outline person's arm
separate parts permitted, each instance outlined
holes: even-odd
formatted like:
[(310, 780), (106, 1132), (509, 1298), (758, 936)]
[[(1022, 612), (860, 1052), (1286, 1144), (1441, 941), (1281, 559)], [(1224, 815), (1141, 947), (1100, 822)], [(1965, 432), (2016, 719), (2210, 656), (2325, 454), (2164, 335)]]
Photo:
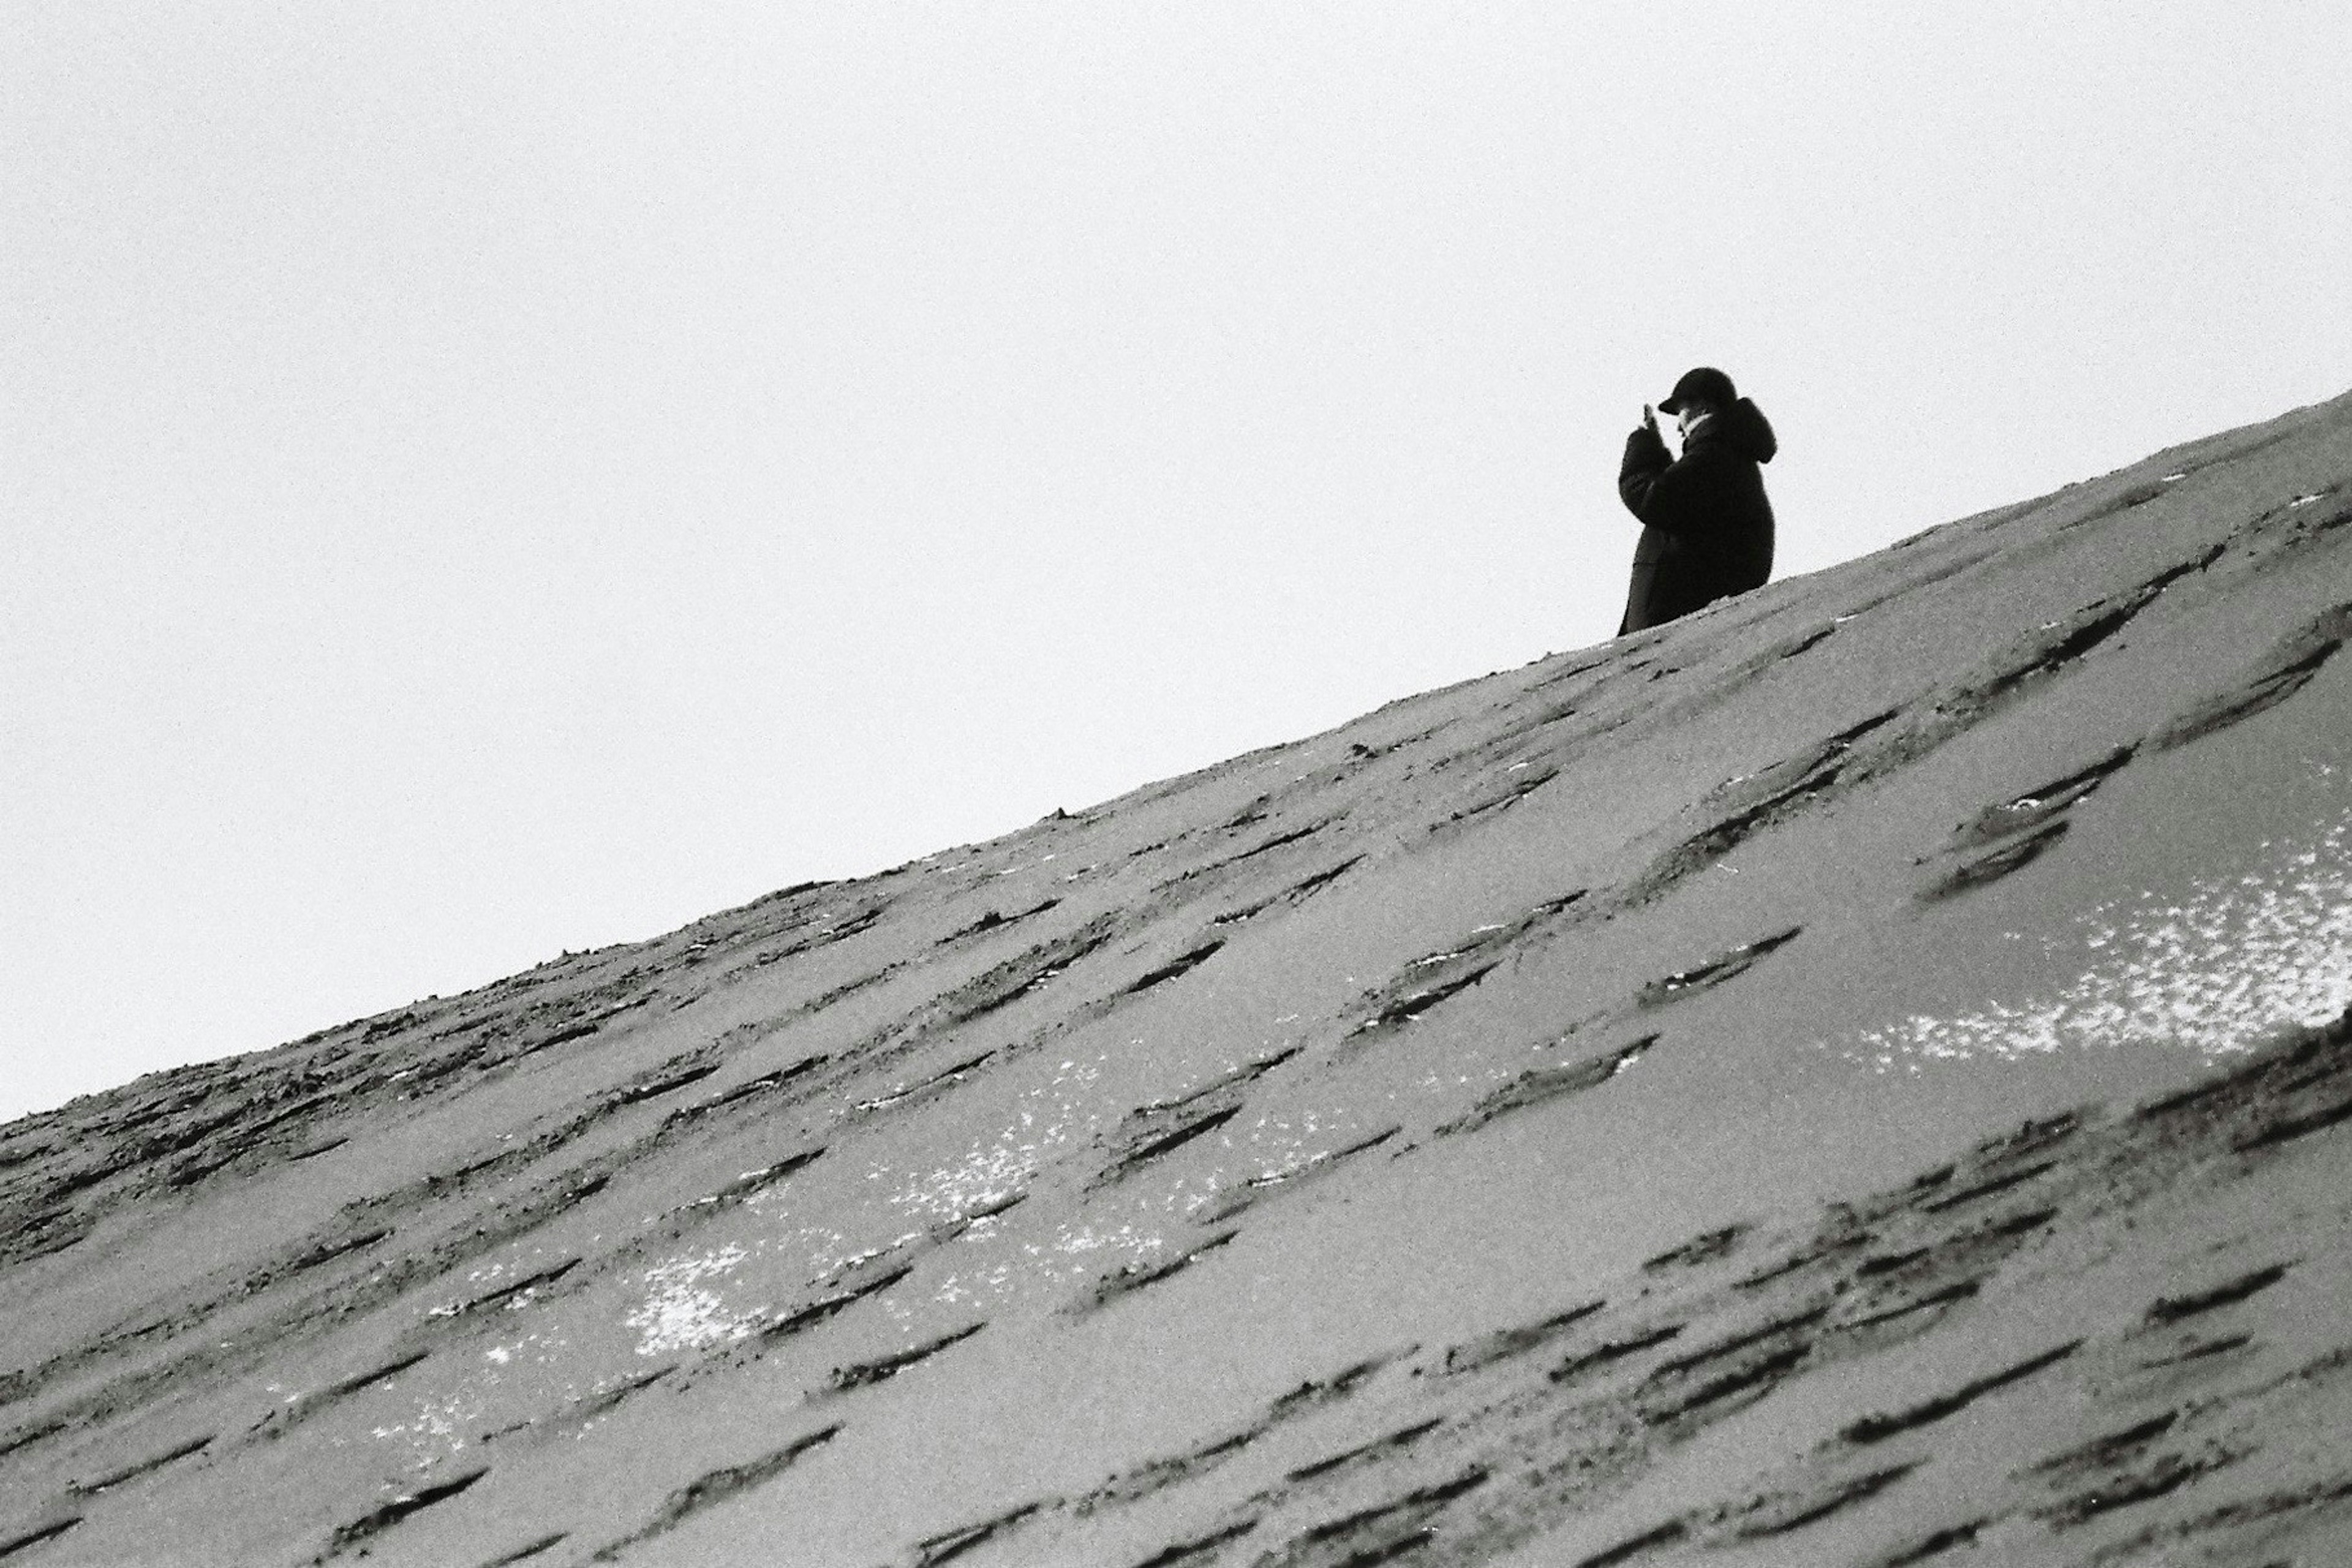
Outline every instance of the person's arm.
[(1638, 518), (1643, 518), (1643, 508), (1662, 475), (1672, 466), (1672, 459), (1651, 409), (1645, 405), (1642, 423), (1626, 439), (1618, 485), (1622, 501)]
[(1681, 538), (1704, 531), (1717, 508), (1708, 504), (1713, 487), (1705, 459), (1686, 455), (1680, 460), (1671, 460), (1662, 437), (1653, 426), (1646, 425), (1629, 437), (1622, 467), (1618, 489), (1625, 507), (1646, 525)]

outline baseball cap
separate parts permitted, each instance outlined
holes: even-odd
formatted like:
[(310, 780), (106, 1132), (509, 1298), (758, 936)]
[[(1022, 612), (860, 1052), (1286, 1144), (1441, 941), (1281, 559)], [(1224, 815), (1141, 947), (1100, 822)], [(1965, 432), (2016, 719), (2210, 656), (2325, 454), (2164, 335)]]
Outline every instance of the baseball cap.
[(1657, 405), (1662, 412), (1671, 415), (1680, 413), (1685, 403), (1696, 402), (1717, 407), (1727, 407), (1735, 402), (1737, 396), (1732, 381), (1725, 373), (1711, 367), (1697, 367), (1685, 374), (1676, 383), (1670, 396)]

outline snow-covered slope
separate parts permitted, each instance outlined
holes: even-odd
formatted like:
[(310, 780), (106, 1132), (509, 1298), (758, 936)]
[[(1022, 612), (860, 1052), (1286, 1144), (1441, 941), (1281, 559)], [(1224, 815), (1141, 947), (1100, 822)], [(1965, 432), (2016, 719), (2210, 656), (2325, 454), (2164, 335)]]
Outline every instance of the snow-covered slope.
[(0, 1130), (0, 1552), (5, 1563), (1050, 1564), (2246, 1563), (2352, 1560), (2352, 396), (2191, 446), (1649, 633), (1398, 702), (1341, 728), (860, 881), (789, 889), (647, 943), (592, 953), (254, 1056), (160, 1076)]

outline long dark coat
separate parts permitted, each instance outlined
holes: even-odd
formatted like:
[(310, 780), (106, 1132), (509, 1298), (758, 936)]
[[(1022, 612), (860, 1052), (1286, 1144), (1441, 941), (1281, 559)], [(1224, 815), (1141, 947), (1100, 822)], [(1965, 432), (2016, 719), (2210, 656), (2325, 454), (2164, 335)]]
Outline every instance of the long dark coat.
[(1778, 450), (1773, 430), (1752, 401), (1744, 398), (1699, 426), (1686, 439), (1682, 458), (1673, 460), (1660, 434), (1647, 426), (1636, 428), (1627, 441), (1618, 485), (1622, 502), (1644, 526), (1636, 550), (1622, 635), (1674, 620), (1721, 598), (1763, 585), (1769, 578), (1774, 547), (1774, 519), (1759, 470)]

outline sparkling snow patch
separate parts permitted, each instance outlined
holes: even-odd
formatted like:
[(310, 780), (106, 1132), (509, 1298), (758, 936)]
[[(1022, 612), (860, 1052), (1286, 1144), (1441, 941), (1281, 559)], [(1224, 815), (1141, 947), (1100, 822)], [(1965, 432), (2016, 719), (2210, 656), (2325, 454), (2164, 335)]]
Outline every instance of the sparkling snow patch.
[(2089, 956), (2085, 969), (2059, 994), (1945, 1016), (1921, 1014), (1831, 1047), (1881, 1071), (1919, 1072), (1938, 1062), (1983, 1058), (2019, 1059), (2068, 1050), (2159, 1043), (2216, 1058), (2244, 1052), (2286, 1026), (2322, 1024), (2352, 1005), (2352, 816), (2347, 816), (2311, 842), (2266, 841), (2267, 862), (2237, 877), (2200, 879), (2177, 902), (2149, 894), (2102, 905), (2080, 918), (2075, 939)]

